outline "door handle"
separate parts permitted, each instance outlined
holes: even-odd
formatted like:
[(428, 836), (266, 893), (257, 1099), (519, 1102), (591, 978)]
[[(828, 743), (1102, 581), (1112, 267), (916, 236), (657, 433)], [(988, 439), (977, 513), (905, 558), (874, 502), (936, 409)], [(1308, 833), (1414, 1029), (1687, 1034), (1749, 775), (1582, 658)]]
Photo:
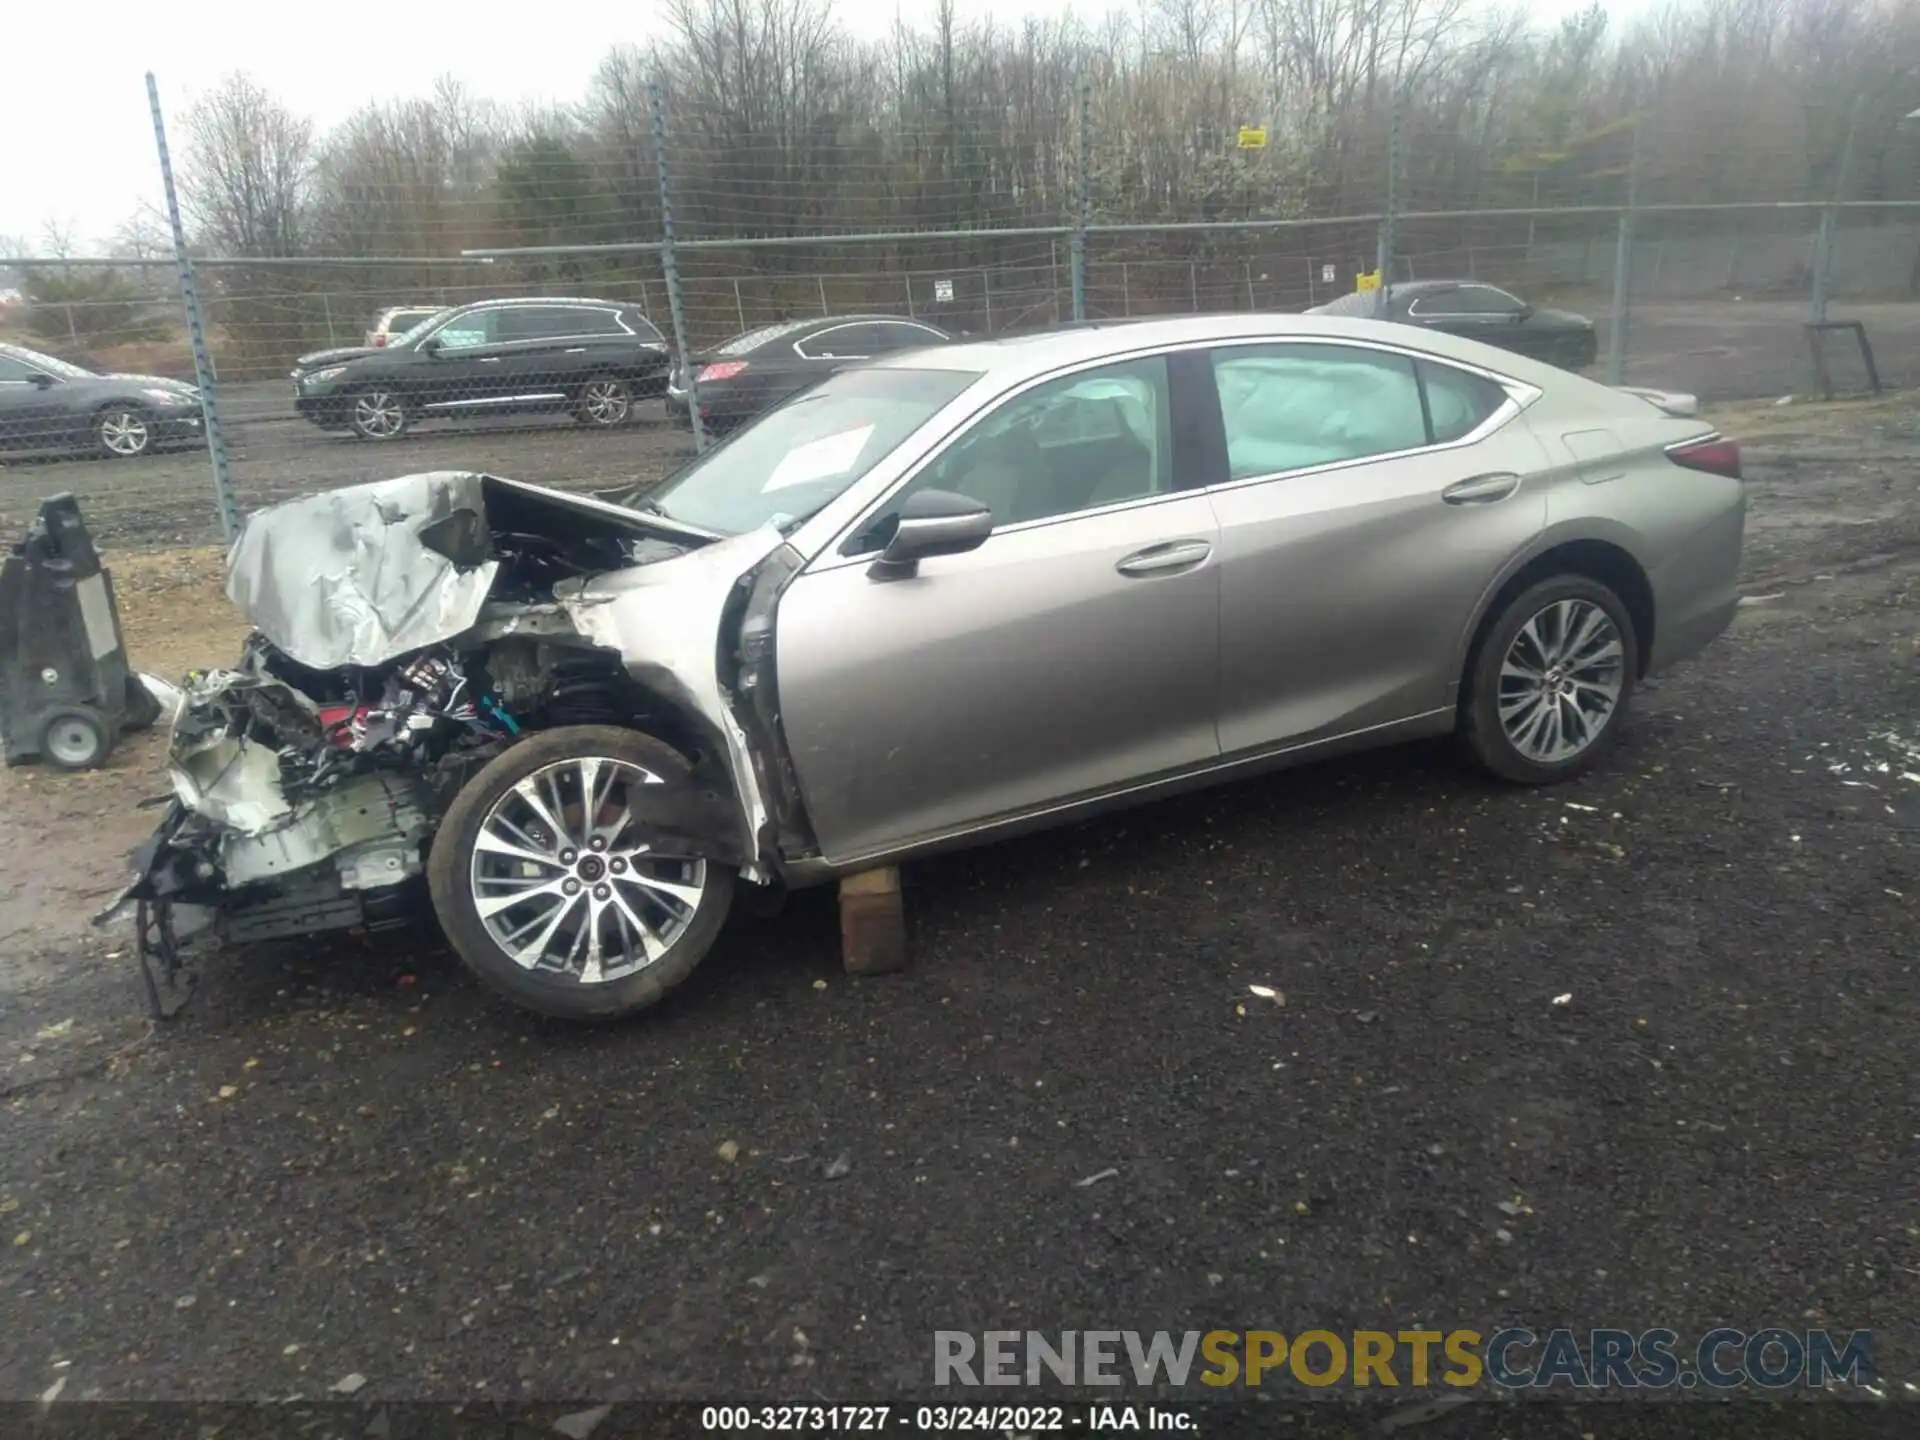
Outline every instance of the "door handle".
[(489, 365), (501, 363), (501, 357), (493, 356), (495, 357), (481, 357), (477, 363)]
[(1519, 488), (1521, 477), (1510, 472), (1477, 476), (1455, 483), (1442, 491), (1441, 497), (1446, 503), (1458, 505), (1491, 503), (1507, 498)]
[(1134, 553), (1117, 562), (1116, 570), (1125, 577), (1141, 577), (1194, 567), (1210, 557), (1212, 546), (1206, 541), (1190, 540), (1158, 544)]
[(587, 353), (586, 347), (572, 347), (565, 350), (563, 353), (570, 354), (582, 354)]

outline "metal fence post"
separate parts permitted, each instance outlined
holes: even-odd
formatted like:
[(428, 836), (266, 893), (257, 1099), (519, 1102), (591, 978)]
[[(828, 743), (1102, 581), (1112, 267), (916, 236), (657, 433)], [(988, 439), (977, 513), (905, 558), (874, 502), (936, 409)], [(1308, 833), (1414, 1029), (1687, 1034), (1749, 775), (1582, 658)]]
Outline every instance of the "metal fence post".
[(696, 452), (704, 450), (706, 440), (697, 391), (697, 370), (689, 344), (681, 280), (674, 251), (675, 231), (671, 202), (664, 96), (662, 86), (655, 80), (648, 85), (652, 129), (660, 185), (662, 237), (660, 253), (676, 347), (681, 361)]
[(338, 345), (333, 316), (331, 312), (330, 297), (323, 291), (320, 297), (322, 301), (324, 319), (328, 335), (328, 342), (330, 346)]
[(1191, 312), (1196, 315), (1201, 314), (1197, 278), (1197, 261), (1189, 259), (1189, 272)]
[(745, 318), (739, 278), (735, 277), (732, 282), (732, 286), (736, 305), (736, 316), (741, 332), (745, 333), (748, 328)]
[(816, 278), (821, 314), (824, 317), (830, 314), (824, 275), (817, 275)]
[(1616, 385), (1623, 383), (1630, 314), (1629, 297), (1642, 141), (1645, 112), (1643, 107), (1637, 110), (1633, 123), (1626, 202), (1618, 222), (1608, 349), (1605, 374), (1607, 384)]
[(985, 314), (985, 333), (989, 335), (994, 334), (993, 321), (992, 274), (991, 269), (984, 269), (981, 273)]
[(1129, 271), (1129, 267), (1126, 262), (1122, 262), (1120, 267), (1123, 297), (1123, 316), (1131, 317), (1131, 305)]
[(231, 541), (239, 529), (238, 511), (230, 476), (229, 459), (218, 415), (215, 373), (207, 346), (194, 269), (188, 251), (154, 72), (146, 73), (146, 83), (165, 198), (204, 427), (213, 473), (216, 510), (224, 539)]
[(1397, 223), (1403, 90), (1397, 78), (1391, 104), (1388, 140), (1386, 197), (1379, 234), (1376, 273), (1378, 280), (1375, 303), (1375, 315), (1383, 319), (1389, 314), (1389, 294), (1397, 242)]
[(1079, 87), (1079, 120), (1076, 171), (1076, 212), (1070, 252), (1073, 320), (1085, 320), (1086, 231), (1090, 216), (1089, 172), (1091, 79), (1083, 73)]
[(1863, 92), (1855, 99), (1828, 203), (1822, 208), (1815, 240), (1811, 282), (1811, 322), (1822, 325), (1827, 319), (1835, 226), (1838, 218), (1838, 205), (1844, 198), (1844, 188), (1865, 97)]

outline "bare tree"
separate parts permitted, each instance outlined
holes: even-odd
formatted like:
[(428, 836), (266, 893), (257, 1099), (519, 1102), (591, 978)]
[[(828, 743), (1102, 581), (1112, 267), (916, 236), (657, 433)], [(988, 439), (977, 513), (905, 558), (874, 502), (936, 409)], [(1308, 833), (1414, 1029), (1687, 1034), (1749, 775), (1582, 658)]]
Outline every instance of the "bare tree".
[(290, 256), (302, 248), (313, 157), (313, 128), (245, 74), (234, 74), (194, 104), (185, 115), (186, 153), (181, 180), (181, 201), (202, 242), (234, 256)]

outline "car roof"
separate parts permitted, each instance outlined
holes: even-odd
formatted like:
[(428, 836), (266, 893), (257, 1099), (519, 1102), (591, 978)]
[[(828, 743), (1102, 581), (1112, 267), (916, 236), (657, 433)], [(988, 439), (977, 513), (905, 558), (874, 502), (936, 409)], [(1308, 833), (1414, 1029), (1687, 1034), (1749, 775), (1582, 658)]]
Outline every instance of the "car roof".
[(538, 297), (501, 297), (465, 302), (457, 306), (441, 307), (448, 309), (470, 309), (482, 306), (515, 308), (548, 305), (576, 305), (630, 309), (638, 308), (634, 303), (593, 297), (557, 296), (542, 296)]
[(1347, 340), (1414, 351), (1497, 372), (1530, 384), (1543, 385), (1564, 380), (1569, 373), (1475, 341), (1389, 321), (1317, 314), (1253, 313), (1143, 320), (967, 341), (867, 362), (869, 368), (934, 369), (984, 372), (1008, 387), (1070, 365), (1183, 345), (1296, 339)]

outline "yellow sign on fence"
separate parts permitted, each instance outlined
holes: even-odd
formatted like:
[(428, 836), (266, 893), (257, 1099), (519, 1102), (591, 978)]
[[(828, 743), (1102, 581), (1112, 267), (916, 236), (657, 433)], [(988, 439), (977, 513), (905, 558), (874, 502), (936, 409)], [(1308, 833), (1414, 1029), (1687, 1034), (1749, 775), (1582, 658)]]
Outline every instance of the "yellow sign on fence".
[(1362, 293), (1376, 292), (1380, 287), (1380, 273), (1376, 271), (1357, 274), (1355, 278), (1355, 291)]
[(1268, 133), (1265, 126), (1241, 126), (1238, 132), (1238, 146), (1242, 149), (1259, 149), (1267, 147)]

